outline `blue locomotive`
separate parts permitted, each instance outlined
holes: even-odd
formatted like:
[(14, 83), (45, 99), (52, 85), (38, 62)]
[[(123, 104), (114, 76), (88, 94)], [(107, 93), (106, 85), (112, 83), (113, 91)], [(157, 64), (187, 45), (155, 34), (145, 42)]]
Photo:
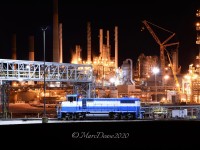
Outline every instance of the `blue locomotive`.
[(142, 112), (141, 108), (140, 99), (138, 98), (125, 97), (121, 98), (82, 98), (80, 95), (74, 94), (70, 95), (67, 95), (67, 100), (59, 103), (57, 107), (57, 118), (60, 119), (84, 119), (89, 115), (99, 116), (102, 115), (106, 115), (111, 119), (137, 119), (141, 118)]

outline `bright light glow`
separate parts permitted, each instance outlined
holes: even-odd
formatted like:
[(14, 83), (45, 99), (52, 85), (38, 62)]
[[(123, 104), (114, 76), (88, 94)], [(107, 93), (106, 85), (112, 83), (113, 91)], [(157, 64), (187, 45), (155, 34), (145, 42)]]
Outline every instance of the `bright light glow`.
[(18, 84), (14, 82), (13, 85), (14, 87), (18, 86)]
[(27, 64), (26, 69), (29, 69), (31, 67), (28, 65)]
[(119, 69), (117, 67), (116, 72), (117, 73), (119, 73)]
[(158, 74), (160, 70), (158, 69), (160, 68), (154, 67), (152, 70), (152, 71), (154, 74)]
[(170, 79), (169, 78), (169, 75), (165, 75), (164, 78), (166, 80)]
[(192, 79), (191, 78), (189, 75), (185, 75), (184, 78), (188, 80)]
[(199, 27), (200, 25), (199, 21), (198, 23), (197, 21), (196, 26)]
[(195, 74), (192, 76), (192, 80), (193, 78), (194, 80), (198, 78), (198, 76), (199, 75)]
[(119, 79), (116, 79), (115, 82), (115, 86), (119, 85), (120, 83)]
[(129, 96), (132, 98), (135, 98), (135, 96), (133, 95)]
[(19, 78), (18, 81), (23, 81), (23, 79), (21, 78)]
[(110, 82), (113, 84), (115, 82), (115, 78), (110, 78)]

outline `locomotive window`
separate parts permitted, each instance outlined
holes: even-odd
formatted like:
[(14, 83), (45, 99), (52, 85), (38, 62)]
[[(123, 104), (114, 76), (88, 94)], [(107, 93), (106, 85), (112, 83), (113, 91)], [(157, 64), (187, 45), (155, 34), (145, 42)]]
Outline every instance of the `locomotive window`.
[(122, 100), (119, 102), (124, 103), (135, 103), (135, 101), (133, 100)]
[(76, 101), (76, 97), (68, 97), (68, 101), (72, 102), (75, 101)]

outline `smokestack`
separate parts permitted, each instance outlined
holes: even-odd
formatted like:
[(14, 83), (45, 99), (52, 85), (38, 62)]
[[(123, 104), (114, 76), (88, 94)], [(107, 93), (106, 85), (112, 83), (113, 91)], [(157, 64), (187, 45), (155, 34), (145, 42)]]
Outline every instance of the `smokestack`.
[(59, 30), (58, 25), (59, 27), (58, 18), (58, 0), (53, 0), (53, 62), (59, 62)]
[(90, 22), (88, 22), (87, 27), (87, 62), (90, 63), (91, 63), (91, 26)]
[(108, 48), (110, 44), (109, 41), (109, 30), (107, 30), (107, 46)]
[(119, 27), (115, 26), (115, 67), (117, 70), (118, 66), (118, 28)]
[(12, 53), (12, 58), (10, 58), (16, 60), (17, 58), (16, 45), (16, 34), (13, 34), (12, 36), (11, 47), (12, 45), (11, 49)]
[(100, 38), (99, 42), (100, 42), (99, 44), (100, 48), (99, 46), (100, 53), (100, 57), (103, 57), (103, 29), (100, 29), (100, 33), (99, 38)]
[(109, 31), (107, 29), (107, 53), (108, 57), (107, 55), (108, 61), (110, 61), (110, 42)]
[(29, 36), (29, 59), (30, 61), (34, 61), (34, 36)]
[(62, 41), (62, 23), (60, 23), (59, 26), (59, 62), (62, 63), (63, 63), (63, 54)]
[(80, 45), (76, 45), (76, 55), (77, 63), (78, 65), (81, 59), (81, 49)]

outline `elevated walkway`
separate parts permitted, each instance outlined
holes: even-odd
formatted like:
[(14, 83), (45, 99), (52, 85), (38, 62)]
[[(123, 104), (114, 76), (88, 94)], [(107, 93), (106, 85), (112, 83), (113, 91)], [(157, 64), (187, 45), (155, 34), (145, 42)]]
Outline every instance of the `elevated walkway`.
[(11, 81), (43, 81), (45, 76), (45, 80), (48, 81), (70, 82), (80, 82), (87, 83), (92, 82), (93, 78), (93, 76), (92, 65), (84, 64), (79, 64), (61, 63), (51, 62), (33, 61), (18, 60), (4, 59), (0, 59), (0, 80), (1, 82), (6, 80)]

